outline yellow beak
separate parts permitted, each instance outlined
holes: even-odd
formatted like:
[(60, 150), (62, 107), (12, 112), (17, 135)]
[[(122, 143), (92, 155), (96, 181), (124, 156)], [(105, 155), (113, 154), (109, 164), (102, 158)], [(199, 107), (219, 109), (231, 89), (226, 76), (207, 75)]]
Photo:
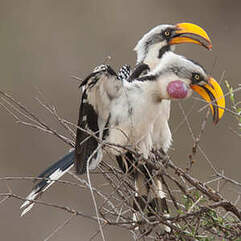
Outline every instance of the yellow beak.
[(201, 85), (191, 85), (191, 88), (200, 95), (201, 95), (203, 99), (207, 101), (210, 105), (211, 111), (213, 116), (213, 120), (215, 124), (221, 119), (224, 113), (225, 105), (225, 98), (222, 90), (220, 86), (217, 82), (216, 80), (211, 77), (210, 76), (208, 83), (209, 84)]
[(175, 35), (169, 42), (170, 45), (175, 44), (188, 43), (192, 43), (200, 45), (210, 50), (212, 47), (211, 41), (207, 34), (205, 30), (203, 30), (200, 26), (190, 23), (178, 23), (180, 24), (176, 24), (177, 31), (176, 29), (175, 34)]

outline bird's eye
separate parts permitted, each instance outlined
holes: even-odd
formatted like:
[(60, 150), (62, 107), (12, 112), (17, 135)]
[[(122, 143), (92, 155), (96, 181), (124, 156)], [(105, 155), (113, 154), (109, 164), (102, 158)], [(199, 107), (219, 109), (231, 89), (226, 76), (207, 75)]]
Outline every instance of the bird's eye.
[(170, 30), (166, 30), (165, 32), (164, 30), (164, 35), (165, 37), (169, 37), (171, 35), (171, 31)]
[(192, 81), (193, 83), (197, 83), (201, 82), (203, 78), (202, 77), (199, 73), (193, 73), (192, 76)]
[(200, 76), (199, 74), (195, 74), (194, 77), (195, 80), (198, 81), (199, 81), (201, 77)]

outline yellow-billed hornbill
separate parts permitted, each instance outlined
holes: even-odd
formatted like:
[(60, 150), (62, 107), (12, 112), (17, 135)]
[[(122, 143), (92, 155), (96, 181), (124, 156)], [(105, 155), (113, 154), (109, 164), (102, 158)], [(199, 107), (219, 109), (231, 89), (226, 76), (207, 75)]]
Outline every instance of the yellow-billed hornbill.
[[(147, 32), (138, 42), (134, 49), (137, 54), (137, 64), (129, 78), (127, 78), (129, 70), (127, 66), (122, 67), (118, 75), (116, 75), (113, 69), (109, 66), (101, 66), (86, 78), (87, 80), (98, 73), (100, 81), (101, 81), (101, 67), (103, 67), (103, 72), (107, 67), (109, 74), (105, 78), (106, 83), (112, 82), (117, 84), (116, 89), (121, 84), (128, 86), (128, 83), (139, 77), (145, 73), (154, 69), (161, 59), (164, 53), (174, 50), (174, 45), (182, 43), (192, 43), (204, 46), (208, 49), (212, 48), (211, 42), (206, 32), (197, 25), (189, 23), (180, 23), (175, 25), (166, 25), (168, 24), (159, 25)], [(105, 115), (101, 117), (89, 103), (87, 100), (87, 95), (84, 91), (80, 107), (78, 126), (85, 128), (87, 127), (96, 134), (101, 140), (105, 135), (104, 130), (108, 122), (109, 104), (108, 97), (98, 106), (104, 105), (100, 108), (105, 108)], [(171, 143), (171, 134), (168, 123), (170, 111), (170, 101), (165, 99), (160, 106), (159, 111), (160, 114), (155, 127), (152, 137), (155, 141), (153, 143), (153, 148), (157, 149), (161, 149), (165, 152), (167, 151)], [(75, 153), (76, 171), (80, 174), (85, 173), (87, 157), (89, 157), (98, 146), (98, 142), (95, 137), (89, 137), (88, 133), (78, 129), (77, 130)], [(90, 161), (90, 169), (94, 169), (98, 164), (102, 157), (101, 151), (93, 156)], [(126, 172), (126, 167), (122, 165), (125, 161), (121, 157), (117, 157), (117, 160), (122, 170)], [(127, 74), (123, 76), (119, 74), (123, 72)], [(85, 81), (81, 84), (85, 86)], [(131, 157), (128, 152), (127, 156)], [(96, 78), (93, 82), (96, 83)]]
[[(159, 118), (160, 110), (163, 100), (180, 99), (184, 99), (190, 96), (193, 90), (201, 95), (210, 105), (215, 123), (221, 118), (224, 112), (225, 104), (225, 100), (221, 88), (217, 82), (207, 74), (201, 66), (186, 58), (168, 51), (163, 56), (158, 65), (151, 71), (143, 76), (136, 79), (126, 85), (121, 81), (116, 78), (109, 66), (103, 66), (103, 70), (93, 77), (86, 80), (84, 93), (86, 94), (88, 103), (98, 116), (97, 120), (107, 120), (101, 125), (103, 136), (99, 136), (100, 140), (104, 138), (106, 142), (115, 144), (114, 148), (103, 148), (108, 152), (116, 156), (125, 155), (127, 151), (119, 146), (130, 146), (143, 156), (144, 159), (149, 157), (154, 145), (153, 133), (156, 122)], [(135, 170), (134, 177), (136, 181), (136, 185), (137, 193), (143, 198), (149, 202), (156, 198), (163, 199), (165, 195), (162, 190), (160, 180), (153, 178), (151, 188), (149, 179), (145, 173), (139, 173), (138, 168), (144, 168), (137, 163), (137, 171)], [(90, 155), (88, 152), (88, 159), (82, 160), (76, 163), (77, 169), (81, 171), (86, 170), (87, 166), (90, 170), (97, 165), (102, 159), (102, 148), (98, 148), (98, 140), (97, 144), (91, 155), (96, 149), (95, 160), (89, 159)], [(81, 147), (88, 136), (80, 140)], [(81, 149), (81, 154), (85, 151)], [(165, 143), (165, 138), (162, 139)]]
[[(129, 67), (124, 66), (117, 75), (109, 66), (102, 66), (102, 68), (96, 69), (87, 79), (86, 83), (82, 83), (85, 90), (82, 97), (80, 111), (79, 126), (92, 132), (97, 134), (98, 138), (102, 139), (107, 133), (106, 129), (112, 116), (109, 115), (112, 102), (116, 97), (115, 92), (111, 93), (103, 91), (103, 85), (99, 90), (100, 100), (94, 107), (89, 101), (88, 91), (85, 88), (95, 89), (104, 79), (106, 90), (114, 83), (116, 94), (119, 95), (119, 89), (127, 89), (133, 84), (128, 82), (142, 83), (144, 77), (139, 79), (138, 77), (154, 69), (159, 62), (162, 63), (162, 56), (167, 52), (174, 50), (174, 45), (182, 43), (192, 43), (201, 45), (209, 49), (211, 48), (211, 43), (205, 31), (196, 25), (188, 23), (183, 23), (175, 25), (160, 25), (156, 27), (143, 36), (134, 49), (137, 53), (137, 64), (128, 79)], [(92, 158), (89, 161), (90, 169), (95, 168), (101, 160), (102, 156), (102, 151), (101, 149), (93, 155), (93, 151), (97, 148), (98, 142), (95, 137), (91, 136), (86, 132), (78, 129), (77, 134), (75, 155), (72, 151), (51, 166), (38, 177), (47, 179), (38, 182), (31, 193), (27, 197), (28, 200), (21, 206), (25, 208), (22, 214), (26, 214), (32, 207), (34, 203), (30, 202), (35, 199), (73, 166), (73, 159), (75, 158), (77, 164), (76, 166), (77, 172), (82, 173), (86, 172), (86, 167), (87, 161), (92, 154)], [(171, 133), (168, 124), (170, 105), (169, 101), (163, 99), (159, 105), (158, 109), (159, 117), (159, 121), (156, 121), (152, 129), (157, 128), (159, 135), (156, 131), (152, 131), (151, 135), (148, 137), (151, 138), (152, 147), (161, 148), (166, 152), (171, 142)], [(101, 113), (99, 111), (99, 109), (105, 110)], [(132, 112), (132, 108), (128, 110)]]

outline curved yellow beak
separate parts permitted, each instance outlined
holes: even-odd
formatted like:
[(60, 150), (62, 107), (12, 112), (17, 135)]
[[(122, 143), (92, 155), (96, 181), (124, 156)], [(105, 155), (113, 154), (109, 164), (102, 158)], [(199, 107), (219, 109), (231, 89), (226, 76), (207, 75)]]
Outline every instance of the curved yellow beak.
[(221, 119), (224, 113), (225, 107), (225, 98), (222, 90), (220, 86), (214, 78), (210, 77), (207, 84), (200, 86), (202, 85), (191, 85), (191, 88), (196, 92), (205, 100), (210, 104), (211, 111), (213, 116), (213, 120), (215, 124)]
[(199, 26), (195, 24), (189, 23), (178, 23), (180, 24), (176, 24), (177, 31), (176, 29), (175, 34), (175, 35), (169, 42), (169, 44), (173, 45), (174, 44), (188, 43), (192, 43), (200, 45), (210, 50), (212, 48), (212, 44), (210, 39), (208, 35), (205, 30), (204, 30)]

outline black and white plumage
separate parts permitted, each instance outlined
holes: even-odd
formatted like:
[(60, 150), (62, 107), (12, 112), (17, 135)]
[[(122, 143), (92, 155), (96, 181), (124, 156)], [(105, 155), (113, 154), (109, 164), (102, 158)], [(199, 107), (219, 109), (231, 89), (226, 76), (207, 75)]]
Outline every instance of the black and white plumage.
[[(145, 34), (137, 44), (134, 49), (137, 54), (137, 64), (134, 72), (140, 74), (144, 72), (152, 71), (157, 65), (159, 65), (162, 57), (165, 53), (170, 51), (174, 51), (176, 44), (185, 43), (192, 43), (201, 45), (209, 49), (211, 48), (211, 44), (210, 40), (205, 31), (198, 26), (193, 24), (185, 23), (182, 23), (174, 25), (160, 25), (155, 27)], [(170, 146), (172, 141), (172, 137), (168, 122), (170, 115), (170, 100), (163, 100), (159, 107), (159, 116), (156, 120), (153, 128), (152, 141), (154, 150), (160, 150), (160, 149), (166, 153)], [(130, 80), (140, 77), (134, 74), (133, 79), (131, 75)], [(199, 39), (197, 38), (199, 35)]]
[[(154, 28), (146, 34), (143, 37), (138, 43), (134, 50), (137, 52), (137, 64), (128, 80), (123, 80), (124, 85), (128, 86), (130, 81), (136, 80), (139, 76), (144, 74), (153, 69), (158, 63), (164, 53), (174, 49), (173, 45), (188, 42), (193, 39), (193, 43), (200, 44), (207, 47), (210, 42), (205, 32), (203, 33), (199, 28), (192, 30), (193, 24), (178, 24), (176, 25), (160, 25)], [(165, 104), (163, 99), (162, 104), (163, 107), (158, 108), (161, 115), (161, 121), (158, 121), (156, 128), (158, 131), (152, 133), (157, 137), (151, 137), (157, 141), (152, 143), (156, 146), (156, 150), (161, 148), (166, 152), (171, 142), (171, 135), (168, 124), (170, 104), (167, 99)], [(87, 119), (87, 116), (94, 116), (95, 114), (91, 106), (86, 103), (86, 108), (83, 108), (80, 112), (81, 115), (79, 123), (80, 127), (86, 128), (86, 122), (90, 126), (93, 132), (97, 131), (99, 138), (104, 132), (104, 128), (103, 123), (107, 123), (108, 117), (104, 116), (104, 121), (100, 127), (101, 132), (98, 130), (97, 123), (92, 118)], [(81, 147), (83, 156), (89, 156), (98, 144), (95, 138), (90, 137), (89, 143), (91, 143), (90, 148)], [(94, 157), (95, 161), (90, 161), (90, 167), (94, 168), (101, 159), (101, 151)], [(127, 77), (129, 69), (126, 71), (120, 71), (118, 75), (113, 78), (120, 79)], [(80, 163), (79, 172), (84, 172), (86, 168), (86, 160)], [(90, 77), (95, 76), (98, 71), (102, 71), (104, 69), (96, 69)], [(202, 40), (194, 40), (199, 34), (202, 38)], [(81, 102), (85, 102), (86, 97), (84, 94)], [(65, 172), (63, 170), (62, 175), (58, 175), (59, 179)], [(57, 173), (58, 171), (58, 165), (55, 166)], [(143, 81), (143, 77), (137, 80), (139, 81)], [(37, 186), (33, 187), (35, 191)], [(81, 155), (80, 151), (77, 155)], [(48, 189), (44, 186), (44, 190)], [(189, 34), (189, 37), (184, 35)], [(33, 199), (36, 198), (32, 195)], [(77, 147), (77, 153), (78, 151), (78, 145)], [(83, 133), (82, 139), (84, 137)], [(47, 187), (48, 183), (46, 183)]]
[(122, 81), (128, 80), (129, 76), (130, 78), (131, 69), (130, 65), (125, 64), (125, 65), (122, 66), (119, 71), (117, 75), (117, 78)]
[[(174, 50), (174, 45), (181, 43), (193, 43), (202, 45), (209, 49), (210, 41), (205, 31), (196, 25), (187, 23), (182, 23), (175, 25), (159, 25), (147, 32), (139, 41), (134, 49), (137, 54), (137, 64), (129, 78), (123, 78), (123, 84), (123, 85), (127, 86), (134, 80), (142, 81), (141, 75), (148, 73), (148, 71), (152, 71), (160, 62), (163, 55), (167, 52)], [(171, 132), (168, 123), (170, 112), (170, 100), (163, 100), (161, 105), (159, 107), (159, 117), (156, 121), (152, 137), (153, 141), (153, 144), (152, 148), (157, 150), (161, 149), (166, 153), (172, 141)], [(122, 81), (112, 81), (118, 79), (109, 65), (107, 71), (108, 74), (104, 77), (106, 81), (104, 82), (111, 82), (116, 84), (111, 95), (115, 95), (114, 91), (119, 88)], [(101, 129), (105, 128), (104, 123), (106, 124), (108, 116), (105, 112), (105, 116), (99, 117), (99, 128)], [(82, 171), (78, 170), (78, 166), (84, 162), (77, 160), (80, 158), (85, 158), (77, 155), (81, 155), (81, 151), (77, 150), (76, 160), (77, 172), (83, 173), (85, 168)], [(94, 168), (97, 166), (102, 154), (99, 154), (96, 158), (96, 165), (92, 166), (95, 162), (91, 161), (90, 164), (90, 169)], [(108, 102), (108, 97), (112, 97), (107, 94), (106, 102)], [(78, 132), (76, 142), (78, 146)], [(93, 129), (94, 133), (97, 129)], [(100, 131), (99, 136), (100, 136), (102, 131)], [(119, 158), (118, 162), (121, 162)], [(107, 112), (109, 111), (107, 107)]]
[[(110, 111), (107, 116), (111, 116), (109, 120), (109, 132), (105, 139), (109, 142), (120, 145), (130, 145), (145, 157), (149, 155), (153, 145), (152, 140), (153, 128), (156, 118), (158, 118), (158, 110), (163, 100), (173, 98), (168, 91), (172, 90), (171, 83), (177, 80), (182, 83), (181, 87), (185, 96), (182, 93), (182, 98), (188, 97), (191, 93), (191, 88), (198, 92), (199, 88), (207, 92), (205, 94), (211, 96), (209, 102), (215, 98), (217, 105), (212, 105), (212, 108), (215, 109), (214, 113), (220, 113), (219, 118), (223, 117), (220, 111), (224, 105), (219, 101), (224, 97), (217, 84), (213, 79), (209, 78), (205, 71), (202, 67), (187, 59), (171, 52), (167, 52), (162, 59), (159, 65), (151, 72), (141, 77), (141, 81), (137, 79), (125, 86), (124, 84), (119, 84), (119, 80), (115, 78), (119, 88), (111, 88), (117, 84), (110, 81), (110, 86), (99, 80), (104, 80), (103, 76), (99, 79), (97, 83), (91, 90), (89, 103), (96, 108), (95, 111), (103, 116), (108, 114), (102, 113), (98, 105), (100, 102), (99, 98), (104, 96), (99, 94), (98, 89), (104, 91), (107, 96), (113, 96), (107, 101), (111, 101), (111, 105), (107, 106)], [(137, 175), (137, 192), (144, 196), (148, 194), (148, 188), (142, 188), (146, 181), (142, 175)], [(156, 180), (158, 184), (154, 190), (154, 194), (159, 197), (164, 197), (165, 195), (160, 187), (161, 183)], [(125, 154), (122, 148), (118, 150), (109, 148), (107, 151), (115, 155)], [(59, 169), (58, 165), (54, 165), (51, 171), (44, 172), (44, 176), (49, 177), (49, 173)], [(30, 196), (34, 198), (29, 200), (23, 207), (30, 205), (30, 201), (35, 199), (33, 192)], [(70, 162), (69, 169), (71, 165), (71, 160), (73, 153), (69, 153)], [(110, 73), (101, 72), (101, 75), (109, 75)], [(89, 79), (90, 83), (94, 80)]]
[[(74, 161), (76, 153), (75, 150), (71, 150), (71, 151), (49, 167), (38, 176), (35, 182), (36, 183), (33, 188), (29, 195), (25, 198), (28, 200), (22, 204), (20, 208), (23, 209), (21, 216), (22, 216), (29, 212), (35, 204), (30, 200), (35, 200), (40, 197), (43, 192), (44, 192), (58, 180), (67, 172), (74, 166)], [(86, 130), (86, 132), (79, 132), (79, 128), (77, 131), (77, 137), (81, 133), (81, 137), (84, 141), (81, 146), (80, 155), (87, 157), (91, 155), (93, 151), (97, 148), (98, 144), (97, 139), (88, 135), (89, 131), (99, 135), (99, 130), (97, 116), (91, 105), (88, 104), (87, 100), (87, 96), (84, 90), (82, 95), (79, 114), (79, 119), (78, 126), (81, 128)], [(86, 85), (88, 80), (93, 77), (99, 75), (103, 72), (108, 71), (118, 79), (118, 80), (123, 81), (130, 76), (130, 66), (126, 65), (122, 66), (116, 75), (115, 71), (106, 65), (101, 65), (96, 67), (92, 73), (83, 81), (81, 85)], [(83, 174), (86, 170), (86, 162), (83, 162), (81, 168)], [(91, 85), (95, 85), (95, 77)], [(106, 133), (105, 132), (101, 134), (104, 137)], [(95, 157), (93, 155), (93, 160)], [(97, 157), (100, 158), (100, 156)]]
[(20, 216), (24, 215), (31, 210), (35, 203), (30, 201), (38, 198), (45, 191), (52, 185), (62, 176), (69, 170), (73, 167), (74, 151), (71, 151), (66, 155), (53, 164), (47, 169), (38, 176), (35, 181), (36, 183), (30, 194), (26, 197), (27, 201), (26, 201), (22, 204), (21, 209), (23, 208), (24, 209)]
[[(86, 84), (88, 102), (93, 108), (96, 114), (98, 121), (102, 127), (108, 128), (108, 133), (104, 139), (109, 143), (116, 144), (114, 148), (105, 146), (104, 150), (117, 157), (122, 155), (125, 156), (126, 152), (123, 148), (117, 148), (117, 146), (130, 146), (134, 149), (146, 159), (148, 158), (155, 144), (155, 140), (153, 137), (155, 129), (156, 120), (160, 118), (160, 109), (164, 100), (175, 99), (183, 99), (189, 97), (191, 94), (193, 86), (199, 86), (204, 89), (208, 87), (209, 78), (203, 68), (199, 65), (181, 56), (175, 54), (170, 51), (165, 53), (156, 68), (145, 75), (132, 81), (127, 85), (123, 82), (118, 80), (107, 68), (107, 71), (102, 72), (97, 81), (94, 78), (95, 86), (91, 84), (93, 80), (89, 79)], [(145, 168), (143, 162), (135, 164), (137, 168), (134, 175), (137, 193), (151, 203), (155, 200), (162, 202), (165, 198), (165, 194), (162, 189), (161, 181), (156, 177), (147, 176), (145, 172), (137, 171)], [(98, 161), (89, 155), (85, 156), (81, 155), (81, 160), (76, 159), (77, 172), (83, 165), (83, 161), (85, 167), (89, 163), (89, 170), (93, 168), (92, 162), (94, 162), (94, 169), (102, 159), (103, 150), (101, 147), (95, 150)], [(159, 145), (162, 147), (166, 145), (167, 138), (159, 138)], [(75, 142), (81, 143), (82, 139), (77, 138)], [(98, 138), (103, 138), (100, 134)], [(90, 84), (91, 88), (87, 88)]]
[[(110, 117), (110, 112), (111, 100), (115, 97), (123, 83), (124, 79), (129, 77), (130, 73), (130, 66), (126, 65), (120, 68), (118, 74), (108, 65), (100, 65), (81, 83), (82, 92), (82, 96), (79, 113), (78, 127), (76, 135), (75, 158), (75, 165), (77, 173), (82, 174), (86, 172), (88, 158), (89, 160), (89, 170), (95, 169), (101, 160), (103, 155), (101, 149), (95, 153), (94, 153), (99, 144), (98, 138), (100, 140), (104, 140), (108, 132), (108, 128)], [(103, 82), (103, 86), (99, 84)], [(89, 158), (93, 153), (93, 157)]]

